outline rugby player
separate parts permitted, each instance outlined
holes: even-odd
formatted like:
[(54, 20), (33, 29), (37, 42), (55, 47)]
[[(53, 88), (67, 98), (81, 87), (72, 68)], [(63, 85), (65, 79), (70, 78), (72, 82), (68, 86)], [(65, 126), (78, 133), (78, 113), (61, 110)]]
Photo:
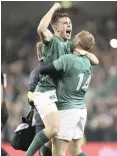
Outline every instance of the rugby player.
[[(57, 59), (62, 55), (71, 53), (71, 42), (68, 40), (71, 38), (72, 26), (71, 21), (67, 14), (60, 13), (53, 15), (57, 9), (61, 7), (60, 4), (56, 3), (53, 6), (43, 18), (40, 23), (38, 27), (38, 32), (40, 35), (41, 39), (43, 43), (42, 47), (43, 61), (46, 62), (51, 62), (56, 59)], [(55, 102), (57, 101), (57, 99), (55, 91), (55, 83), (52, 78), (51, 79), (48, 75), (43, 77), (42, 77), (40, 82), (36, 88), (36, 93), (34, 97), (34, 100), (35, 106), (40, 114), (45, 126), (45, 129), (39, 133), (37, 135), (30, 146), (26, 154), (26, 156), (30, 156), (34, 154), (36, 150), (37, 150), (47, 142), (59, 132), (60, 122), (60, 114), (57, 109)], [(54, 32), (54, 36), (48, 29), (48, 28), (50, 21)], [(97, 59), (94, 54), (93, 56), (93, 60)]]
[[(37, 85), (41, 78), (41, 76), (40, 71), (38, 67), (34, 68), (36, 69), (33, 69), (30, 75), (30, 77), (28, 87), (28, 97), (29, 105), (32, 107), (34, 107), (33, 96), (33, 92), (34, 92)], [(44, 125), (40, 116), (38, 112), (36, 110), (35, 117), (36, 131), (36, 133), (44, 128)], [(42, 60), (41, 49), (42, 43), (40, 42), (39, 41), (36, 45), (37, 53), (37, 57), (39, 61), (39, 66), (42, 62)]]
[[(31, 72), (30, 77), (28, 88), (28, 95), (29, 105), (30, 103), (31, 107), (34, 107), (33, 97), (33, 93), (37, 85), (40, 80), (41, 76), (40, 74), (40, 70), (39, 67), (37, 67)], [(37, 133), (44, 129), (44, 127), (45, 127), (41, 118), (38, 112), (36, 110), (35, 118), (36, 124), (35, 122), (36, 126), (36, 133)], [(47, 143), (40, 149), (40, 156), (52, 156), (51, 149), (51, 142)], [(43, 63), (42, 54), (41, 50), (42, 44), (43, 43), (39, 42), (36, 44), (37, 52), (37, 56), (40, 63), (40, 64)], [(85, 55), (83, 54), (87, 51), (78, 50), (79, 55)]]
[[(81, 31), (80, 33), (76, 35), (74, 39), (73, 44), (75, 48), (73, 54), (69, 54), (62, 56), (58, 59), (51, 63), (41, 68), (40, 71), (41, 74), (47, 74), (56, 73), (56, 71), (62, 71), (61, 76), (58, 82), (57, 87), (57, 99), (58, 97), (57, 107), (60, 113), (60, 130), (57, 136), (53, 139), (52, 140), (52, 148), (53, 146), (52, 155), (55, 156), (65, 156), (66, 152), (66, 150), (68, 147), (68, 143), (71, 141), (69, 150), (71, 154), (71, 156), (87, 156), (82, 152), (79, 140), (83, 138), (84, 130), (86, 122), (87, 114), (86, 106), (84, 101), (84, 97), (90, 83), (92, 72), (92, 64), (88, 58), (87, 56), (88, 52), (84, 51), (84, 56), (79, 56), (78, 50), (76, 49), (83, 49), (88, 51), (92, 49), (94, 45), (95, 41), (93, 35), (86, 31)], [(97, 64), (99, 63), (98, 61)]]
[[(29, 105), (31, 105), (31, 107), (34, 107), (33, 96), (33, 92), (34, 92), (36, 87), (42, 76), (41, 74), (40, 76), (40, 70), (37, 66), (35, 69), (33, 69), (30, 75), (30, 78), (28, 86), (28, 97)], [(45, 127), (41, 118), (38, 112), (36, 110), (35, 117), (35, 122), (36, 128), (35, 132), (36, 134), (44, 129)], [(46, 143), (46, 147), (44, 144), (43, 146), (39, 151), (39, 155), (42, 156), (52, 156), (51, 151), (51, 143), (50, 145), (51, 141), (50, 143)], [(42, 53), (41, 48), (42, 48), (42, 44), (41, 42), (37, 42), (36, 47), (37, 55), (39, 62), (39, 66), (42, 62), (43, 63)]]

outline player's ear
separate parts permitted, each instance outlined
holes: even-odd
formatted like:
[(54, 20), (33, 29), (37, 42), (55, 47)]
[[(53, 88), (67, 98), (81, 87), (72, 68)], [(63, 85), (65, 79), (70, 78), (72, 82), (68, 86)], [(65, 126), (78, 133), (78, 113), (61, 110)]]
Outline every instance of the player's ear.
[(80, 46), (80, 40), (77, 40), (77, 45)]
[(59, 31), (56, 25), (53, 25), (52, 27), (54, 31), (59, 32)]

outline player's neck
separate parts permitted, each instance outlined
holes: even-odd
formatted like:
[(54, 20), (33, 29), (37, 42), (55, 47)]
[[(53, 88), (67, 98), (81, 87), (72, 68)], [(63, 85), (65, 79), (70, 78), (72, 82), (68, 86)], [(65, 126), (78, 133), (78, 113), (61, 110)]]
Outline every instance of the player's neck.
[(74, 49), (73, 53), (74, 55), (78, 55), (79, 57), (78, 48), (80, 50), (84, 50), (80, 47), (78, 46)]
[(59, 34), (55, 33), (54, 35), (56, 36), (61, 40), (65, 41)]
[(74, 48), (74, 50), (77, 49), (84, 50), (82, 47), (78, 46)]
[(75, 51), (74, 50), (73, 54), (79, 56), (79, 54)]

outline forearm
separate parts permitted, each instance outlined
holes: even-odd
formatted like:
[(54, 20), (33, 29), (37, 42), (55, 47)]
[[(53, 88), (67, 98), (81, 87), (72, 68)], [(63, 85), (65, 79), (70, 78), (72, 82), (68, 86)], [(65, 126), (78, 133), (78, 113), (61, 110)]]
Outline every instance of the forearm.
[(45, 16), (43, 17), (38, 26), (38, 30), (37, 28), (38, 33), (43, 32), (41, 31), (46, 31), (46, 30), (48, 27), (51, 21), (53, 15), (57, 9), (54, 4), (51, 9), (47, 12)]
[(93, 65), (95, 65), (99, 64), (99, 60), (98, 59), (94, 54), (87, 52), (86, 51), (86, 55), (90, 60)]
[(40, 74), (45, 75), (51, 75), (56, 73), (57, 72), (55, 68), (53, 63), (50, 63), (46, 65), (41, 65), (40, 68)]
[(28, 92), (27, 96), (28, 98), (28, 102), (31, 107), (34, 107), (33, 97), (34, 97), (33, 91), (34, 92), (37, 85), (40, 80), (40, 74), (38, 66), (37, 68), (36, 68), (31, 72), (30, 77), (29, 83), (28, 86)]
[(40, 80), (40, 74), (39, 67), (35, 68), (32, 72), (31, 71), (30, 78), (28, 86), (28, 91), (34, 92), (35, 89), (37, 85)]

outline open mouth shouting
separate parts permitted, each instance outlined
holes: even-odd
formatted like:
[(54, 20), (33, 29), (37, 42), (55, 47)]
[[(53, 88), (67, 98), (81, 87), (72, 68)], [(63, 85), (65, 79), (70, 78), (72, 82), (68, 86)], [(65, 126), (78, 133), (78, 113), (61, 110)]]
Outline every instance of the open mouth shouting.
[(67, 29), (69, 30), (66, 30), (66, 35), (69, 39), (71, 36), (71, 29)]

